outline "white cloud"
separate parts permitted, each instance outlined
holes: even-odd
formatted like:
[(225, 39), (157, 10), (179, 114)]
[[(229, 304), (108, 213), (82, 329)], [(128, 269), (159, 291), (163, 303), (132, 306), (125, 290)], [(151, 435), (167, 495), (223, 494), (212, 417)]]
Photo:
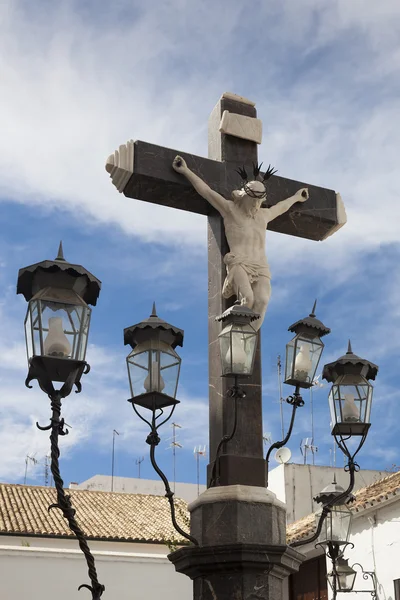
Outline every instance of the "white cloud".
[[(71, 2), (31, 13), (22, 2), (3, 3), (0, 40), (3, 80), (0, 109), (5, 118), (0, 143), (1, 194), (16, 201), (79, 212), (88, 222), (118, 224), (126, 233), (161, 242), (204, 243), (205, 222), (203, 218), (128, 200), (114, 190), (104, 169), (105, 158), (121, 143), (132, 137), (204, 153), (207, 115), (225, 85), (237, 85), (234, 77), (226, 75), (232, 48), (238, 43), (237, 30), (243, 29), (243, 36), (252, 36), (249, 24), (243, 21), (244, 4), (224, 6), (207, 3), (194, 6), (184, 1), (170, 1), (140, 9), (133, 19), (120, 20), (129, 5), (122, 2), (91, 20)], [(351, 82), (356, 68), (361, 80), (370, 70), (371, 58), (378, 72), (383, 63), (395, 69), (398, 38), (393, 35), (400, 15), (396, 2), (389, 2), (387, 6), (351, 4), (339, 0), (327, 6), (311, 0), (299, 7), (287, 1), (274, 8), (258, 3), (257, 8), (278, 21), (253, 41), (264, 68), (263, 78), (273, 77), (275, 68), (261, 58), (270, 44), (276, 52), (281, 46), (307, 57), (310, 52), (321, 52), (339, 39), (352, 50), (349, 32), (359, 33), (363, 43), (352, 45), (365, 51), (358, 65), (343, 65), (343, 77), (334, 80), (340, 89), (332, 89), (329, 73), (311, 69), (283, 90), (281, 79), (275, 92), (261, 82), (252, 90), (266, 127), (265, 142), (260, 155), (273, 156), (282, 174), (317, 182), (340, 189), (348, 208), (349, 225), (321, 248), (308, 242), (276, 240), (277, 248), (284, 257), (297, 249), (304, 253), (304, 259), (311, 263), (317, 256), (336, 254), (340, 261), (344, 248), (354, 251), (367, 245), (397, 241), (396, 218), (397, 210), (396, 150), (400, 142), (399, 108), (388, 94), (383, 95), (369, 108), (352, 96), (357, 89)], [(212, 57), (213, 77), (209, 78), (203, 60), (218, 48), (220, 62)], [(250, 55), (243, 55), (243, 63), (250, 59)], [(332, 54), (333, 69), (337, 58)], [(383, 213), (381, 199), (387, 208)]]

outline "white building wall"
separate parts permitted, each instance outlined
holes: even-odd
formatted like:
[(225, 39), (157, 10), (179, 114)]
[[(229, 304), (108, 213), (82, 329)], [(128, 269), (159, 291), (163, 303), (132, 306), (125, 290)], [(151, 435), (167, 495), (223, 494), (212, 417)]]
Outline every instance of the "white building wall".
[[(165, 493), (164, 483), (160, 480), (151, 480), (135, 478), (121, 477), (114, 477), (113, 484), (113, 491), (125, 493), (157, 495), (163, 496)], [(96, 475), (79, 484), (75, 483), (70, 484), (70, 489), (82, 489), (96, 491), (111, 491), (111, 476), (103, 475)], [(195, 500), (198, 496), (198, 489), (197, 484), (176, 482), (175, 487), (175, 495), (189, 503)], [(200, 494), (206, 490), (206, 485), (199, 485)], [(172, 490), (174, 485), (170, 483)]]
[[(77, 547), (77, 542), (73, 540), (9, 536), (0, 536), (0, 599), (7, 600), (67, 600), (78, 597), (77, 587), (84, 583), (89, 583), (85, 558)], [(115, 598), (122, 600), (144, 599), (149, 600), (190, 600), (192, 596), (192, 582), (186, 576), (176, 573), (174, 566), (167, 560), (168, 548), (163, 545), (139, 544), (111, 542), (89, 542), (96, 560), (99, 581), (105, 585), (107, 598)], [(86, 589), (80, 592), (83, 599), (91, 596)]]
[[(392, 502), (377, 506), (354, 517), (349, 541), (354, 544), (354, 549), (347, 548), (344, 557), (349, 559), (350, 567), (355, 563), (360, 563), (366, 571), (375, 571), (377, 578), (377, 600), (394, 600), (394, 588), (393, 581), (400, 578), (400, 497), (395, 496)], [(370, 579), (364, 581), (361, 575), (357, 575), (354, 590), (372, 589), (372, 583)], [(346, 600), (360, 600), (360, 595), (354, 593), (338, 594), (338, 598), (342, 597)], [(330, 571), (331, 567), (328, 561), (326, 570)]]

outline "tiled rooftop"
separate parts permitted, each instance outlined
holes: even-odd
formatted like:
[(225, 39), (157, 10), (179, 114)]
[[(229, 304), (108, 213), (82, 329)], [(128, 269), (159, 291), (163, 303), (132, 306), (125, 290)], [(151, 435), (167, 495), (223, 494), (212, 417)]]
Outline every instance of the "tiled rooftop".
[[(76, 510), (76, 518), (88, 538), (108, 540), (149, 542), (162, 542), (173, 539), (179, 542), (183, 541), (172, 526), (168, 500), (162, 496), (105, 492), (84, 490), (65, 490), (71, 497), (73, 506)], [(48, 506), (56, 501), (55, 489), (50, 487), (41, 487), (12, 484), (0, 484), (0, 534), (17, 534), (28, 535), (74, 537), (60, 511), (56, 509), (48, 513)], [(351, 506), (352, 512), (359, 512), (371, 506), (384, 502), (400, 493), (400, 470), (358, 491)], [(315, 515), (311, 514), (288, 526), (287, 531), (287, 542), (290, 543), (311, 536), (315, 529)], [(189, 529), (184, 521), (187, 517), (187, 505), (183, 500), (175, 498), (178, 521), (184, 530)]]
[[(386, 501), (400, 493), (400, 471), (379, 480), (372, 484), (359, 490), (354, 494), (355, 498), (354, 502), (350, 506), (351, 510), (356, 513)], [(289, 525), (287, 529), (287, 542), (290, 543), (311, 536), (315, 529), (315, 515), (311, 514)]]
[[(161, 542), (172, 539), (182, 543), (182, 539), (172, 526), (168, 500), (162, 496), (78, 490), (65, 490), (71, 497), (72, 504), (76, 511), (75, 517), (87, 537), (106, 540), (150, 542)], [(48, 506), (56, 501), (56, 493), (54, 488), (7, 484), (0, 484), (0, 534), (31, 534), (41, 536), (51, 536), (74, 537), (60, 511), (56, 508), (48, 513)], [(187, 506), (184, 501), (174, 498), (177, 509), (177, 520), (185, 531), (187, 527), (180, 516), (187, 514)]]

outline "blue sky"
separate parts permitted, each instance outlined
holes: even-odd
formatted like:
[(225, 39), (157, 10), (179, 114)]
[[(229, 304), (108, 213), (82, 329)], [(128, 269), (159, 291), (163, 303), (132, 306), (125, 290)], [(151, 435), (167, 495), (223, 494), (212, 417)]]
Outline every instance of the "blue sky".
[[(224, 90), (255, 100), (264, 131), (259, 160), (275, 165), (281, 175), (334, 189), (342, 194), (348, 217), (347, 226), (321, 244), (269, 233), (267, 246), (273, 277), (273, 293), (263, 330), (264, 429), (278, 439), (280, 430), (276, 358), (290, 338), (287, 326), (310, 311), (315, 296), (319, 298), (318, 315), (333, 331), (326, 339), (325, 362), (343, 354), (350, 336), (355, 352), (379, 364), (370, 435), (360, 457), (361, 467), (383, 469), (400, 462), (397, 418), (400, 308), (398, 169), (399, 127), (400, 5), (394, 0), (381, 3), (305, 0), (301, 4), (293, 0), (244, 2), (169, 0), (162, 2), (36, 2), (7, 1), (0, 7), (0, 226), (0, 446), (0, 480), (23, 482), (26, 454), (35, 455), (42, 463), (49, 446), (47, 434), (36, 430), (34, 422), (48, 422), (49, 403), (37, 386), (28, 391), (23, 385), (27, 369), (23, 338), (24, 298), (14, 295), (18, 268), (54, 256), (62, 238), (67, 259), (84, 265), (104, 282), (100, 299), (93, 313), (88, 360), (93, 367), (79, 396), (71, 395), (64, 403), (64, 418), (72, 426), (70, 435), (62, 440), (62, 469), (66, 483), (111, 472), (112, 429), (122, 433), (116, 441), (116, 475), (136, 476), (135, 459), (145, 454), (141, 476), (153, 478), (143, 429), (125, 399), (129, 397), (122, 330), (148, 316), (154, 299), (161, 317), (186, 330), (176, 422), (180, 423), (177, 479), (195, 482), (194, 445), (208, 444), (207, 371), (207, 291), (206, 220), (202, 217), (126, 199), (114, 189), (104, 169), (106, 157), (129, 138), (138, 139), (206, 156), (207, 150), (207, 118)], [(330, 436), (326, 386), (314, 392), (316, 464), (330, 464)], [(311, 435), (309, 397), (298, 417), (290, 445), (295, 459), (300, 460), (300, 439)], [(172, 431), (167, 425), (159, 449), (160, 464), (172, 476), (172, 456), (167, 444)], [(43, 466), (29, 469), (28, 483), (43, 483)], [(201, 460), (203, 481), (207, 461)]]

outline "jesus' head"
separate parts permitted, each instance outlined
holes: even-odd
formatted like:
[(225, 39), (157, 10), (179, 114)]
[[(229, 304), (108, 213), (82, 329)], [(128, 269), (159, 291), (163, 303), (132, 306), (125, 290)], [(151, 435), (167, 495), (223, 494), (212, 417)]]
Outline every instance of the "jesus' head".
[(246, 186), (239, 190), (234, 190), (232, 193), (233, 202), (248, 216), (254, 217), (265, 198), (265, 187), (263, 182), (256, 180), (246, 183)]

